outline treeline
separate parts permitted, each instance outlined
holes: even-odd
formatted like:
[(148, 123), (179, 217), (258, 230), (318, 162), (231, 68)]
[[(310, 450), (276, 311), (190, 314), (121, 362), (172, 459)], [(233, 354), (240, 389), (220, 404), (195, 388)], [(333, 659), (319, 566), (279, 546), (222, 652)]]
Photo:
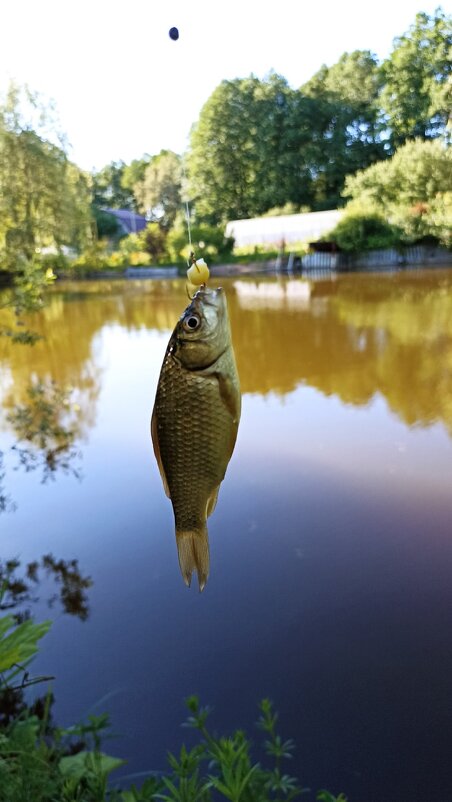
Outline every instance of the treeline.
[[(421, 204), (426, 222), (431, 201), (447, 211), (448, 199), (438, 202), (437, 194), (449, 188), (446, 146), (450, 139), (452, 20), (439, 8), (432, 16), (420, 12), (407, 32), (394, 40), (392, 52), (381, 64), (369, 50), (343, 54), (335, 65), (322, 67), (307, 83), (297, 89), (291, 88), (285, 78), (274, 73), (262, 80), (254, 76), (222, 82), (209, 97), (191, 131), (189, 151), (182, 157), (166, 149), (157, 155), (146, 155), (127, 164), (115, 161), (89, 176), (68, 161), (63, 139), (56, 136), (36, 97), (27, 96), (27, 104), (35, 113), (25, 117), (19, 91), (13, 88), (0, 110), (0, 252), (3, 266), (10, 266), (50, 245), (61, 251), (62, 244), (86, 253), (89, 262), (98, 237), (120, 238), (115, 219), (104, 210), (120, 207), (145, 214), (150, 224), (142, 236), (123, 245), (118, 264), (141, 251), (153, 262), (163, 258), (178, 258), (186, 238), (182, 209), (183, 199), (189, 199), (198, 238), (209, 246), (211, 258), (232, 246), (221, 235), (226, 220), (272, 213), (324, 210), (344, 205), (350, 195), (359, 204), (359, 186), (368, 199), (382, 178), (380, 165), (389, 164), (415, 139), (418, 147), (437, 139), (441, 177), (432, 184), (426, 176), (404, 206)], [(390, 183), (392, 208), (397, 202), (401, 173), (389, 168), (383, 182)], [(415, 155), (429, 167), (428, 147)], [(382, 204), (377, 192), (373, 192), (375, 204)], [(369, 180), (350, 178), (369, 174)]]

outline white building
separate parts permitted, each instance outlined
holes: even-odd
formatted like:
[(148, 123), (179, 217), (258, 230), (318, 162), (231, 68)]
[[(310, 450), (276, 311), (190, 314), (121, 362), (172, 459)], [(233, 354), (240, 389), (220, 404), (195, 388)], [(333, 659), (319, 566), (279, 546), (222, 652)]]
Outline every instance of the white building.
[(326, 211), (300, 214), (253, 218), (233, 221), (228, 222), (226, 228), (226, 236), (233, 236), (235, 240), (235, 246), (240, 247), (258, 245), (274, 245), (279, 247), (283, 241), (288, 245), (292, 242), (314, 242), (334, 228), (343, 214), (342, 210)]

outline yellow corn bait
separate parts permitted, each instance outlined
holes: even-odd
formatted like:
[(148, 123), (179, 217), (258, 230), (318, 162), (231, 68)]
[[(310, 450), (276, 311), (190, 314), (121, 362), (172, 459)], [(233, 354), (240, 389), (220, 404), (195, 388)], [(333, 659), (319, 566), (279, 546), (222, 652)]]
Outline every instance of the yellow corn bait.
[(209, 269), (203, 258), (200, 258), (193, 263), (187, 272), (187, 277), (190, 284), (197, 287), (203, 284), (206, 284), (209, 278)]

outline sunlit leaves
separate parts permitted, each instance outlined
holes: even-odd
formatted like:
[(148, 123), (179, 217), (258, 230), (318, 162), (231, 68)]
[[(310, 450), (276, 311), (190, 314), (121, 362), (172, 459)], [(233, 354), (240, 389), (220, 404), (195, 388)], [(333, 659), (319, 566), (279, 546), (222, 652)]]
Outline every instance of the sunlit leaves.
[(438, 8), (431, 18), (425, 13), (418, 13), (414, 23), (406, 33), (395, 39), (392, 53), (382, 66), (384, 86), (381, 97), (381, 101), (394, 145), (399, 145), (407, 139), (416, 137), (431, 138), (445, 133), (451, 105), (452, 45), (452, 18)]
[(45, 248), (60, 249), (62, 245), (83, 245), (90, 236), (89, 190), (87, 177), (74, 165), (69, 162), (65, 150), (64, 138), (60, 135), (49, 104), (30, 92), (11, 85), (6, 98), (0, 105), (0, 257), (1, 267), (21, 273), (23, 260), (31, 261)]
[(36, 624), (28, 619), (18, 624), (13, 616), (10, 615), (0, 618), (0, 672), (4, 672), (10, 670), (15, 664), (26, 662), (35, 655), (38, 649), (37, 643), (48, 631), (51, 624), (49, 621)]

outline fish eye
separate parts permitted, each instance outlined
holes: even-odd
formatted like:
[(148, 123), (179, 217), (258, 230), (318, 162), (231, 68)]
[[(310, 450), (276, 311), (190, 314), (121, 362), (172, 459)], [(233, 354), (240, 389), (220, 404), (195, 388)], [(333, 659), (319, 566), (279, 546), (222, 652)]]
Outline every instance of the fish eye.
[(201, 320), (198, 316), (194, 315), (190, 315), (189, 317), (185, 319), (184, 324), (184, 326), (187, 330), (192, 331), (196, 330), (200, 326), (201, 322)]

